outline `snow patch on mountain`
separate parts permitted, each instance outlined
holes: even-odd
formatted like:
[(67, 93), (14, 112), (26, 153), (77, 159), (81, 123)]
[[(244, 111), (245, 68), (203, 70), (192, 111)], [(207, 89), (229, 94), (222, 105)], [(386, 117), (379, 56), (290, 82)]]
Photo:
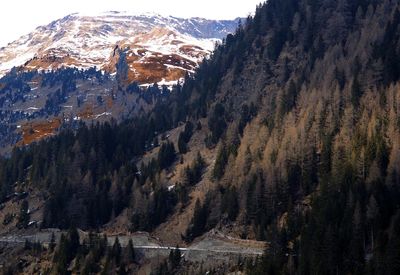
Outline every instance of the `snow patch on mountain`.
[[(72, 14), (43, 26), (36, 28), (32, 33), (28, 34), (0, 49), (0, 76), (4, 75), (14, 67), (22, 66), (24, 70), (50, 70), (65, 67), (75, 67), (84, 69), (92, 67), (96, 67), (107, 71), (111, 74), (115, 73), (116, 54), (115, 50), (117, 46), (129, 54), (127, 60), (131, 67), (130, 80), (138, 78), (138, 82), (147, 80), (152, 81), (156, 79), (167, 82), (178, 79), (183, 75), (176, 70), (193, 71), (195, 66), (211, 53), (215, 44), (229, 33), (234, 31), (237, 25), (237, 20), (229, 21), (208, 20), (199, 18), (183, 19), (170, 16), (166, 17), (155, 14), (135, 15), (112, 11), (96, 15), (80, 14)], [(158, 77), (138, 77), (143, 74), (149, 74), (150, 65), (157, 65)]]

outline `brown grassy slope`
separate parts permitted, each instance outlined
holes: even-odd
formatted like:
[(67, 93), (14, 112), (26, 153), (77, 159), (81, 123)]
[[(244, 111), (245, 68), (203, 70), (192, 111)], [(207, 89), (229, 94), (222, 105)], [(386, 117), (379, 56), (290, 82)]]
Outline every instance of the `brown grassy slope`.
[(38, 141), (46, 137), (48, 137), (54, 135), (60, 126), (61, 125), (61, 121), (59, 118), (55, 118), (50, 120), (38, 122), (31, 123), (27, 123), (21, 127), (22, 129), (22, 140), (16, 145), (18, 146), (29, 145), (30, 143)]

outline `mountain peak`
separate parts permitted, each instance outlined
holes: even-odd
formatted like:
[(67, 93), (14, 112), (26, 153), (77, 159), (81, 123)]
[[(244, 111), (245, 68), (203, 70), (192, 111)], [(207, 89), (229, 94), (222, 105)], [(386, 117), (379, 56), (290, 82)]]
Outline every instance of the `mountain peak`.
[[(182, 77), (186, 71), (193, 71), (200, 61), (209, 55), (213, 49), (215, 42), (236, 29), (237, 21), (220, 22), (215, 20), (197, 19), (185, 19), (173, 17), (164, 17), (158, 14), (152, 13), (136, 14), (117, 11), (108, 11), (99, 14), (78, 13), (70, 14), (47, 25), (38, 27), (32, 33), (28, 34), (0, 49), (0, 75), (4, 75), (13, 67), (23, 66), (24, 70), (49, 70), (67, 66), (84, 68), (96, 67), (100, 69), (105, 69), (112, 74), (115, 70), (115, 60), (112, 54), (116, 45), (125, 46), (128, 53), (128, 62), (135, 62), (141, 64), (157, 62), (165, 71), (158, 79), (151, 77), (152, 81), (172, 80), (168, 75), (168, 71), (171, 71), (171, 66), (180, 68), (180, 74), (172, 73), (176, 76)], [(132, 69), (130, 80), (144, 80), (136, 70), (134, 64), (130, 64)]]

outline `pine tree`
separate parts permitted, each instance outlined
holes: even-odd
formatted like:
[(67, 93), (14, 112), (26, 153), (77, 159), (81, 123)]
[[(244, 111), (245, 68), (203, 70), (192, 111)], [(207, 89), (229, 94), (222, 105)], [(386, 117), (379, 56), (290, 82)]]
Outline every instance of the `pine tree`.
[(169, 257), (169, 261), (172, 270), (176, 269), (179, 265), (181, 260), (181, 252), (179, 248), (180, 247), (176, 247), (175, 249), (170, 251)]
[(194, 214), (188, 229), (187, 228), (186, 235), (186, 240), (191, 241), (202, 234), (206, 228), (207, 221), (209, 213), (208, 205), (207, 200), (202, 207), (201, 203), (197, 198), (195, 205)]
[(232, 187), (227, 189), (223, 195), (222, 200), (221, 210), (226, 213), (227, 213), (227, 216), (230, 221), (235, 221), (239, 211), (238, 196), (237, 192), (236, 187)]
[(28, 226), (30, 219), (29, 209), (29, 205), (27, 200), (24, 200), (21, 205), (20, 211), (18, 217), (17, 228), (22, 229), (20, 228), (25, 228)]
[(218, 152), (213, 171), (213, 178), (218, 180), (221, 179), (225, 172), (225, 168), (228, 161), (229, 155), (228, 149), (227, 148), (225, 144), (222, 144)]
[(55, 239), (54, 231), (51, 236), (51, 238), (49, 246), (50, 251), (53, 252), (56, 246)]
[(167, 142), (162, 145), (158, 154), (157, 161), (159, 168), (162, 170), (167, 168), (175, 161), (176, 155), (175, 149), (173, 143)]
[(355, 77), (354, 77), (351, 89), (351, 102), (353, 105), (353, 106), (357, 108), (359, 106), (360, 102), (359, 102), (361, 97), (363, 93), (362, 89), (357, 76)]
[(114, 261), (118, 266), (121, 260), (121, 245), (120, 245), (118, 237), (116, 237), (112, 248), (111, 251), (111, 257)]

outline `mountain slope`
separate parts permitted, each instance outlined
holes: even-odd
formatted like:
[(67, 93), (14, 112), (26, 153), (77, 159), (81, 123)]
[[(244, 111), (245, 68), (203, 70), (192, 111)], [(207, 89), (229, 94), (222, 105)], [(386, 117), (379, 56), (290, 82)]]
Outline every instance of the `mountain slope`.
[[(118, 125), (114, 123), (80, 128), (77, 132), (67, 131), (58, 136), (23, 150), (15, 150), (11, 158), (1, 165), (2, 196), (9, 210), (16, 203), (6, 196), (18, 188), (17, 200), (29, 187), (46, 193), (44, 206), (39, 213), (44, 227), (66, 228), (73, 224), (85, 229), (98, 228), (106, 232), (147, 231), (167, 243), (186, 244), (203, 238), (206, 233), (214, 229), (229, 237), (267, 241), (264, 257), (246, 265), (239, 262), (237, 267), (219, 269), (221, 274), (234, 270), (257, 274), (398, 274), (400, 239), (400, 165), (400, 89), (399, 59), (400, 53), (400, 3), (389, 0), (351, 1), (314, 0), (271, 0), (257, 8), (256, 14), (220, 45), (208, 60), (202, 63), (193, 76), (188, 76), (183, 87), (176, 87), (167, 99), (158, 101), (154, 109), (144, 116), (137, 116)], [(187, 273), (204, 272), (203, 267), (180, 262), (172, 255), (164, 262), (151, 265), (161, 273)], [(78, 272), (84, 268), (73, 260), (85, 257), (87, 263), (93, 265), (94, 249), (69, 256), (70, 269)], [(28, 219), (21, 219), (9, 225), (6, 230), (23, 225)], [(114, 262), (106, 268), (120, 268), (132, 262)], [(35, 203), (33, 196), (40, 193), (27, 194), (27, 201)], [(62, 258), (52, 268), (65, 266)], [(96, 262), (111, 262), (105, 255)], [(212, 270), (213, 260), (203, 258)], [(61, 245), (57, 253), (68, 253)]]
[[(238, 20), (226, 21), (207, 20), (199, 18), (187, 19), (160, 16), (155, 14), (139, 15), (135, 16), (117, 12), (110, 12), (102, 14), (94, 15), (73, 14), (41, 27), (0, 49), (0, 75), (6, 74), (0, 81), (0, 151), (7, 154), (14, 144), (25, 145), (56, 133), (58, 129), (72, 121), (89, 120), (102, 121), (112, 118), (119, 120), (152, 108), (153, 99), (167, 96), (164, 84), (170, 88), (184, 77), (188, 73), (193, 73), (203, 59), (208, 57), (218, 41), (227, 34), (235, 30)], [(123, 91), (120, 87), (128, 88)]]
[[(208, 56), (213, 49), (215, 43), (228, 34), (234, 31), (237, 25), (237, 21), (224, 21), (208, 20), (199, 18), (185, 19), (148, 14), (134, 16), (117, 12), (110, 12), (98, 15), (87, 15), (73, 14), (53, 22), (46, 26), (39, 27), (33, 32), (28, 34), (0, 49), (0, 75), (4, 75), (13, 67), (23, 66), (24, 70), (53, 70), (63, 67), (71, 66), (86, 69), (93, 67), (115, 74), (115, 49), (127, 50), (128, 60), (130, 67), (129, 81), (131, 82), (135, 80), (141, 84), (177, 80), (185, 75), (186, 71), (192, 72), (202, 59)], [(148, 67), (160, 67), (158, 73), (154, 77)]]

